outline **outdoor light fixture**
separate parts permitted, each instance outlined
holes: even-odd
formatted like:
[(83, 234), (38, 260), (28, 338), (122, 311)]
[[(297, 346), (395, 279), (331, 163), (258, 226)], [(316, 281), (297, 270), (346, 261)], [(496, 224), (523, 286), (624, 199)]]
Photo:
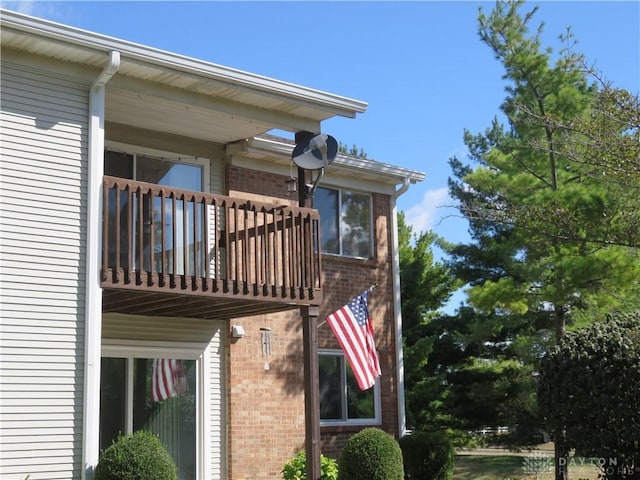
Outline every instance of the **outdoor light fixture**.
[(287, 191), (287, 195), (289, 196), (297, 192), (297, 182), (298, 182), (296, 178), (292, 176), (291, 176), (286, 180), (285, 180)]

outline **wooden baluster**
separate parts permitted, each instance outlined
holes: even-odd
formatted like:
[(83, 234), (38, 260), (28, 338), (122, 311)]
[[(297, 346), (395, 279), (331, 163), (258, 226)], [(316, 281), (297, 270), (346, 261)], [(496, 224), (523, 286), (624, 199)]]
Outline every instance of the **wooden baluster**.
[[(177, 228), (177, 197), (175, 193), (172, 193), (170, 198), (172, 199), (171, 207), (172, 217), (172, 227), (171, 231), (173, 248), (171, 258), (172, 262), (172, 266), (169, 277), (171, 284), (171, 288), (175, 288), (178, 282), (177, 281), (179, 274), (178, 264), (177, 249), (177, 237), (178, 233)], [(164, 257), (164, 251), (163, 254)]]
[(198, 246), (200, 237), (198, 234), (198, 228), (200, 213), (199, 203), (197, 198), (194, 195), (193, 202), (193, 220), (194, 218), (193, 227), (193, 241), (194, 245), (193, 250), (193, 280), (192, 289), (198, 289), (200, 283), (198, 279), (200, 275), (199, 270), (199, 256), (198, 254), (199, 250)]
[(108, 262), (109, 242), (109, 193), (110, 189), (105, 179), (103, 183), (103, 240), (102, 247), (103, 245), (102, 254), (102, 281), (107, 281), (108, 277), (107, 273), (109, 268)]
[(149, 211), (149, 232), (150, 230), (149, 239), (149, 259), (150, 263), (149, 268), (149, 285), (153, 286), (155, 282), (155, 249), (154, 206), (154, 196), (153, 192), (150, 188), (148, 191)]
[(145, 269), (144, 240), (144, 194), (140, 186), (136, 188), (138, 211), (138, 254), (137, 283), (141, 285), (143, 273)]
[(116, 281), (118, 284), (121, 280), (121, 270), (120, 253), (121, 249), (120, 247), (121, 231), (120, 227), (121, 221), (121, 214), (120, 195), (121, 193), (119, 184), (116, 183), (115, 188), (115, 206), (116, 210), (115, 227), (115, 263)]
[[(186, 194), (181, 194), (182, 204), (182, 224), (180, 228), (180, 232), (182, 237), (182, 254), (179, 260), (177, 255), (178, 247), (178, 234), (177, 215), (175, 215), (173, 219), (174, 227), (173, 250), (174, 258), (174, 273), (176, 278), (180, 277), (180, 284), (182, 289), (188, 289), (188, 282), (187, 277), (189, 273), (188, 231), (188, 223), (187, 218), (189, 201)], [(174, 208), (177, 210), (177, 197), (176, 195)]]
[(243, 270), (242, 274), (244, 282), (243, 285), (243, 293), (248, 293), (248, 289), (250, 272), (249, 233), (249, 229), (248, 222), (249, 224), (248, 216), (249, 212), (248, 211), (249, 205), (245, 202), (243, 209), (244, 214), (243, 217), (244, 224), (243, 225), (243, 235), (244, 239), (243, 246)]
[(203, 266), (202, 276), (204, 280), (202, 286), (203, 290), (207, 291), (211, 282), (210, 259), (210, 255), (211, 247), (209, 243), (210, 234), (209, 213), (209, 203), (206, 198), (203, 198), (201, 203), (202, 207), (202, 213), (203, 217), (202, 230)]
[(133, 258), (134, 239), (133, 232), (133, 196), (132, 185), (128, 183), (127, 188), (127, 260), (126, 283), (131, 283), (132, 273), (134, 269)]
[(166, 263), (167, 241), (165, 227), (167, 221), (166, 214), (165, 193), (164, 189), (160, 189), (161, 213), (161, 224), (160, 228), (161, 242), (161, 265), (160, 280), (159, 284), (165, 287), (166, 281), (165, 275), (167, 275), (167, 261)]

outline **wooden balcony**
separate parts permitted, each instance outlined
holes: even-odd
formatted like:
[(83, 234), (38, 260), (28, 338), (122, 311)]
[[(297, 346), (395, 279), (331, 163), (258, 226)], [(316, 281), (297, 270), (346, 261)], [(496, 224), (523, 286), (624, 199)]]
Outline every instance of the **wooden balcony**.
[(319, 241), (319, 219), (317, 210), (264, 204), (223, 196), (176, 189), (114, 177), (104, 177), (102, 265), (103, 311), (156, 316), (179, 316), (222, 319), (280, 311), (307, 305), (320, 305), (322, 298)]

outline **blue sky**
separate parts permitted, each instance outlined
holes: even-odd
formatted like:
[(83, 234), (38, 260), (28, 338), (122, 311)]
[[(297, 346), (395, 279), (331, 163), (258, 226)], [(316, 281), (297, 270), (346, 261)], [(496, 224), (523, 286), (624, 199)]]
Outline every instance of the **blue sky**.
[[(476, 134), (489, 126), (505, 96), (501, 67), (477, 36), (477, 17), (479, 5), (489, 14), (495, 2), (458, 1), (388, 2), (203, 2), (122, 2), (1, 2), (3, 7), (115, 37), (368, 102), (368, 111), (354, 120), (339, 118), (326, 121), (322, 129), (342, 142), (362, 147), (370, 158), (425, 172), (426, 180), (400, 197), (399, 206), (417, 232), (431, 229), (451, 241), (467, 240), (466, 226), (447, 205), (451, 203), (447, 196), (448, 160), (451, 156), (466, 157), (462, 137), (465, 128)], [(640, 90), (640, 1), (615, 2), (532, 2), (525, 3), (525, 9), (540, 6), (532, 24), (546, 23), (542, 43), (557, 51), (561, 46), (557, 37), (570, 25), (578, 42), (575, 48), (618, 86), (636, 93)]]

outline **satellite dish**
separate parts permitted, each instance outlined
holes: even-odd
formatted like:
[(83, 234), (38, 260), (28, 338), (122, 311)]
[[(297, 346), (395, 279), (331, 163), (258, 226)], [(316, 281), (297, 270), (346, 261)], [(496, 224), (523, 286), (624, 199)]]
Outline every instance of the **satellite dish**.
[(308, 142), (297, 144), (292, 153), (292, 160), (297, 166), (306, 170), (316, 170), (325, 168), (332, 163), (336, 156), (338, 151), (338, 144), (334, 137), (324, 134), (318, 134), (310, 139)]

